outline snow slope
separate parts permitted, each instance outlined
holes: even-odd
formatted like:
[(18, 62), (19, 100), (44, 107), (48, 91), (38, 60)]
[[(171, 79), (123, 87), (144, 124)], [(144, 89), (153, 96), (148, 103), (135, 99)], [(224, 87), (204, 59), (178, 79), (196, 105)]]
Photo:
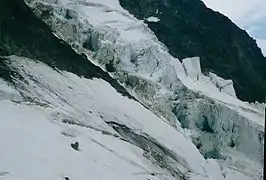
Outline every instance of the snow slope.
[[(18, 180), (49, 179), (63, 179), (67, 176), (71, 179), (85, 179), (89, 178), (98, 179), (186, 179), (204, 180), (235, 179), (251, 179), (253, 178), (235, 170), (223, 167), (214, 160), (205, 160), (190, 140), (162, 119), (156, 116), (137, 102), (121, 95), (107, 83), (100, 79), (86, 79), (67, 72), (57, 71), (40, 62), (16, 56), (7, 57), (9, 68), (19, 73), (20, 79), (14, 78), (15, 83), (14, 87), (0, 80), (2, 96), (0, 106), (1, 119), (0, 124), (0, 134), (2, 147), (0, 157), (0, 179)], [(76, 151), (69, 145), (76, 141), (80, 142), (80, 150)], [(140, 145), (144, 139), (145, 146)], [(167, 164), (159, 164), (163, 162)]]
[[(217, 151), (225, 158), (228, 166), (236, 167), (240, 171), (247, 172), (256, 178), (259, 174), (261, 170), (263, 157), (264, 135), (264, 120), (265, 112), (255, 106), (249, 104), (241, 101), (235, 97), (234, 91), (231, 86), (227, 89), (222, 90), (214, 83), (213, 78), (200, 74), (200, 68), (197, 68), (197, 74), (199, 78), (192, 78), (187, 75), (183, 65), (175, 58), (170, 55), (164, 45), (159, 42), (154, 34), (148, 29), (146, 24), (138, 20), (121, 8), (117, 0), (108, 1), (104, 0), (95, 1), (91, 0), (80, 1), (74, 0), (60, 0), (56, 1), (46, 0), (27, 0), (28, 4), (39, 17), (48, 24), (58, 37), (66, 41), (74, 47), (77, 51), (87, 54), (89, 59), (103, 68), (113, 72), (112, 75), (127, 87), (128, 90), (133, 94), (153, 112), (158, 116), (168, 121), (173, 126), (182, 131), (181, 127), (191, 129), (189, 133), (194, 143), (201, 146), (200, 151), (205, 156)], [(250, 163), (256, 164), (250, 169)], [(206, 130), (205, 124), (211, 127)], [(44, 15), (48, 11), (49, 15)]]

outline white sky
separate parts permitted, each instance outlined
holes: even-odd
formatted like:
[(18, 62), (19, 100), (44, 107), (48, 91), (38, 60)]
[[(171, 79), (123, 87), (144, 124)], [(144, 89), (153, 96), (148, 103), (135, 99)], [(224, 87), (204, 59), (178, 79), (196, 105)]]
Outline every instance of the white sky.
[(250, 35), (256, 39), (257, 43), (262, 50), (265, 56), (266, 56), (266, 0), (202, 0), (208, 7), (223, 14), (227, 16), (235, 23), (240, 27), (246, 30)]

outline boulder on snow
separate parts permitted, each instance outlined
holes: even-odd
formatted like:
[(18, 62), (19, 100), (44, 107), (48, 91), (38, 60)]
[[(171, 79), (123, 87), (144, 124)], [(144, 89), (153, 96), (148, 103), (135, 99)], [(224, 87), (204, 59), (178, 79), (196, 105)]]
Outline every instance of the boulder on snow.
[(71, 143), (71, 147), (76, 150), (78, 151), (79, 149), (79, 143), (77, 142), (73, 143)]
[(215, 74), (210, 72), (209, 75), (209, 76), (211, 80), (217, 87), (220, 91), (228, 94), (234, 97), (236, 97), (235, 88), (234, 90), (233, 81), (231, 80), (226, 80), (220, 77)]
[(200, 58), (198, 57), (194, 57), (190, 58), (186, 58), (182, 60), (182, 64), (186, 73), (187, 76), (194, 80), (199, 80), (199, 78), (201, 74)]

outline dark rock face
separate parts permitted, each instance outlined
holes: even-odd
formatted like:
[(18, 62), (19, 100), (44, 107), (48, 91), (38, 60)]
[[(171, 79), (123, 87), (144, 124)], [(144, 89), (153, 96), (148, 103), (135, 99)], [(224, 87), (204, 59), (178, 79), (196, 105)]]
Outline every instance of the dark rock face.
[[(26, 5), (23, 0), (0, 0), (0, 56), (16, 55), (38, 60), (41, 61), (54, 68), (71, 72), (79, 76), (83, 76), (87, 78), (94, 78), (92, 77), (101, 78), (110, 83), (117, 91), (126, 96), (133, 98), (119, 83), (98, 67), (94, 65), (83, 55), (78, 54), (66, 43), (55, 37), (49, 27), (36, 17)], [(12, 81), (11, 77), (15, 75), (15, 72), (11, 72), (4, 60), (4, 58), (0, 58), (0, 78), (3, 78), (8, 81)]]
[(153, 16), (159, 17), (160, 22), (146, 22), (156, 35), (160, 41), (166, 45), (172, 55), (180, 59), (188, 57), (197, 56), (201, 56), (201, 65), (204, 72), (212, 71), (224, 78), (233, 80), (237, 95), (241, 99), (247, 101), (264, 101), (266, 93), (266, 58), (262, 55), (261, 51), (257, 46), (255, 40), (250, 37), (247, 33), (239, 28), (226, 17), (209, 9), (199, 0), (120, 0), (120, 4), (131, 13), (141, 20)]

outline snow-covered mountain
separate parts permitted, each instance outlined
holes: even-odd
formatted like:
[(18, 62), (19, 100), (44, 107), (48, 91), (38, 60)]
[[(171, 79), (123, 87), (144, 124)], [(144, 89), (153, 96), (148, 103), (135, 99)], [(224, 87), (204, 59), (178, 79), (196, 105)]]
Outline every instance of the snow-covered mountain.
[[(167, 49), (156, 37), (143, 21), (139, 21), (120, 6), (118, 0), (26, 0), (28, 7), (21, 1), (17, 0), (12, 1), (4, 0), (0, 3), (2, 10), (0, 14), (0, 54), (0, 106), (1, 118), (0, 123), (1, 143), (3, 147), (0, 152), (0, 179), (22, 180), (41, 179), (152, 179), (177, 179), (214, 180), (261, 179), (264, 156), (264, 110), (263, 105), (245, 103), (237, 99), (231, 80), (225, 80), (212, 73), (207, 76), (201, 73), (200, 59), (196, 57), (185, 59), (181, 62), (169, 54)], [(78, 151), (72, 146), (76, 141), (79, 145)], [(151, 17), (150, 21), (158, 22), (158, 19)]]

